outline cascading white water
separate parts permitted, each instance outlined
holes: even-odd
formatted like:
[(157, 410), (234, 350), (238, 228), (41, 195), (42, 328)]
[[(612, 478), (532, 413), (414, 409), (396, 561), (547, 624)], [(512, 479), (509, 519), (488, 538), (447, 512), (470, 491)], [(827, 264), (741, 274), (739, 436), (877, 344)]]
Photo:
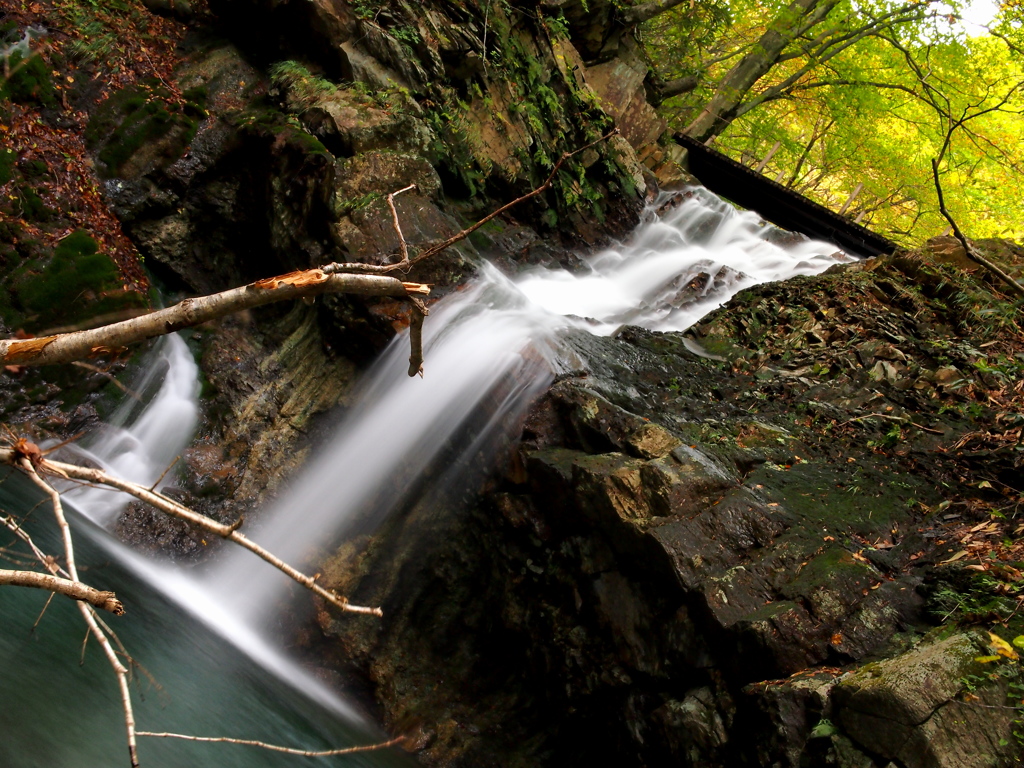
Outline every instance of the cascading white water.
[[(702, 188), (691, 188), (681, 193), (663, 194), (645, 213), (643, 222), (625, 243), (596, 254), (588, 260), (589, 271), (579, 275), (562, 270), (538, 269), (525, 272), (517, 281), (517, 286), (532, 302), (554, 313), (589, 319), (583, 325), (594, 334), (609, 335), (627, 323), (658, 331), (682, 331), (744, 289), (765, 282), (818, 273), (846, 257), (829, 243), (795, 238), (768, 224), (754, 212), (741, 211)], [(707, 277), (697, 289), (691, 288), (691, 281), (703, 275)], [(776, 243), (787, 238), (792, 242), (784, 246)]]
[[(627, 322), (658, 330), (682, 330), (742, 289), (758, 283), (820, 272), (845, 257), (827, 243), (802, 240), (783, 247), (769, 240), (780, 233), (753, 213), (740, 211), (699, 187), (678, 196), (659, 199), (627, 242), (592, 256), (583, 275), (549, 269), (531, 270), (512, 282), (488, 266), (469, 288), (439, 302), (425, 325), (426, 376), (422, 380), (405, 378), (408, 339), (397, 337), (367, 378), (348, 418), (286, 493), (265, 512), (263, 525), (249, 533), (260, 543), (290, 561), (303, 561), (358, 529), (372, 528), (399, 506), (415, 479), (472, 415), (490, 406), (489, 429), (514, 428), (535, 394), (546, 388), (557, 366), (557, 334), (571, 323), (601, 334), (610, 334)], [(261, 620), (290, 586), (281, 574), (242, 551), (223, 557), (213, 579), (250, 620)], [(477, 451), (477, 441), (471, 440), (449, 462), (468, 467)], [(496, 408), (495, 390), (515, 380), (515, 390)], [(689, 283), (702, 273), (710, 277), (695, 294)], [(449, 472), (436, 482), (459, 483)]]
[[(484, 408), (491, 415), (477, 439), (500, 427), (503, 418), (522, 410), (549, 382), (556, 363), (550, 342), (561, 321), (531, 306), (497, 270), (488, 267), (474, 285), (440, 303), (431, 313), (424, 332), (424, 356), (430, 366), (424, 378), (407, 377), (408, 340), (404, 336), (395, 340), (363, 382), (349, 417), (282, 498), (265, 511), (263, 524), (250, 530), (249, 535), (287, 561), (301, 563), (359, 523), (370, 528), (407, 496), (410, 488), (471, 416), (477, 419)], [(212, 579), (243, 612), (254, 618), (267, 610), (290, 585), (277, 571), (263, 567), (246, 552), (232, 552), (220, 560)]]
[[(127, 398), (103, 426), (72, 447), (69, 451), (97, 464), (115, 476), (147, 486), (158, 481), (191, 438), (198, 422), (198, 368), (185, 342), (176, 333), (159, 339), (147, 369), (134, 385), (136, 398)], [(102, 489), (79, 486), (68, 488), (64, 495), (77, 509), (99, 525), (108, 525), (128, 503), (128, 496)]]
[[(488, 266), (472, 284), (437, 303), (425, 325), (425, 378), (407, 378), (408, 339), (397, 337), (361, 385), (349, 414), (333, 437), (248, 533), (287, 560), (300, 562), (330, 546), (343, 535), (370, 529), (414, 494), (425, 496), (465, 482), (465, 468), (487, 469), (487, 451), (505, 435), (514, 438), (517, 423), (533, 399), (547, 386), (558, 366), (557, 335), (570, 324), (608, 335), (627, 322), (663, 331), (684, 329), (740, 289), (761, 282), (820, 272), (840, 258), (831, 245), (806, 241), (787, 246), (774, 245), (772, 231), (754, 214), (740, 212), (698, 188), (658, 217), (651, 211), (630, 239), (589, 259), (589, 271), (531, 270), (512, 282)], [(203, 575), (175, 573), (171, 564), (149, 562), (115, 544), (106, 545), (116, 558), (244, 650), (247, 656), (337, 714), (350, 714), (348, 708), (260, 635), (289, 580), (247, 552), (229, 551)], [(183, 341), (172, 335), (160, 347), (159, 362), (136, 387), (156, 391), (145, 408), (128, 401), (105, 428), (76, 450), (114, 473), (147, 485), (156, 481), (187, 442), (197, 420), (197, 369)], [(118, 493), (82, 488), (69, 491), (69, 499), (93, 521), (109, 525), (125, 503)]]

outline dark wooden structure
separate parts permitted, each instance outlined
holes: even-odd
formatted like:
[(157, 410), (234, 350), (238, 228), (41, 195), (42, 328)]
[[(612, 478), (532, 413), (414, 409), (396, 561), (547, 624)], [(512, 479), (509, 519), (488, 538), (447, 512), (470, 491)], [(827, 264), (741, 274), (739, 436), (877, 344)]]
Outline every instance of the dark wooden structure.
[(681, 134), (676, 134), (675, 140), (688, 151), (689, 172), (710, 190), (742, 207), (755, 211), (769, 221), (780, 227), (833, 243), (851, 255), (866, 257), (890, 253), (898, 248), (897, 244), (781, 185), (696, 140)]

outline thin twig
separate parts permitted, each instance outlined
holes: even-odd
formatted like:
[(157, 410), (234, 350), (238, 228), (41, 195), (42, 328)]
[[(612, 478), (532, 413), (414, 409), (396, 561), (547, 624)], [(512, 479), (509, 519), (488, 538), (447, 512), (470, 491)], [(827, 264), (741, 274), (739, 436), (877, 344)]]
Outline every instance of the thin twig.
[(386, 274), (400, 268), (407, 268), (435, 255), (467, 237), (473, 232), (516, 205), (541, 194), (550, 188), (558, 172), (566, 161), (578, 154), (619, 133), (617, 128), (605, 135), (571, 152), (564, 153), (555, 164), (545, 182), (530, 192), (500, 207), (475, 223), (443, 241), (432, 245), (409, 261), (407, 266), (400, 263), (380, 265), (357, 263), (333, 263), (321, 268), (325, 274), (356, 273)]
[(1024, 287), (1011, 276), (995, 264), (984, 257), (975, 250), (961, 231), (956, 221), (946, 207), (939, 175), (939, 165), (940, 158), (933, 158), (931, 162), (933, 173), (933, 180), (937, 195), (940, 212), (952, 228), (953, 235), (960, 243), (963, 248), (967, 257), (984, 267), (1003, 282), (1019, 297), (1024, 297)]
[[(92, 606), (78, 601), (77, 606), (91, 633), (100, 645), (117, 677), (122, 703), (131, 768), (138, 768), (137, 751), (134, 716), (128, 684), (128, 671), (120, 662), (107, 637), (96, 621), (95, 610)], [(18, 464), (29, 476), (32, 481), (51, 498), (53, 510), (64, 541), (67, 572), (73, 581), (79, 581), (70, 529), (63, 511), (59, 493), (39, 476), (32, 462), (26, 456), (18, 459)], [(45, 464), (46, 460), (40, 460), (40, 465)]]
[(614, 136), (619, 134), (619, 129), (615, 128), (607, 134), (571, 152), (564, 153), (555, 164), (545, 182), (537, 188), (497, 209), (475, 223), (444, 241), (429, 248), (411, 260), (412, 265), (432, 256), (469, 236), (473, 232), (516, 205), (541, 194), (551, 187), (558, 171), (567, 160)]
[(79, 610), (94, 636), (100, 645), (116, 675), (121, 696), (131, 768), (138, 768), (137, 748), (134, 715), (130, 697), (130, 691), (128, 683), (128, 671), (120, 661), (106, 636), (96, 622), (93, 608), (83, 603), (78, 603)]
[(51, 592), (37, 618), (30, 630), (30, 635), (34, 633), (49, 607), (56, 593)]
[[(128, 493), (161, 511), (233, 542), (252, 552), (331, 604), (343, 611), (382, 616), (381, 609), (349, 604), (347, 599), (330, 590), (325, 589), (315, 582), (314, 578), (302, 573), (270, 552), (238, 532), (241, 519), (230, 525), (226, 525), (196, 512), (166, 496), (136, 484), (111, 475), (100, 469), (42, 459), (39, 463), (40, 469), (64, 477), (106, 485)], [(12, 449), (0, 449), (0, 462), (10, 463), (16, 454)]]
[(375, 744), (336, 749), (316, 751), (299, 749), (270, 744), (261, 741), (223, 737), (204, 737), (166, 732), (152, 732), (140, 731), (136, 734), (141, 737), (168, 738), (199, 742), (216, 743), (225, 743), (254, 746), (271, 751), (294, 755), (309, 757), (324, 757), (350, 754), (381, 749), (393, 746), (403, 741), (406, 736), (400, 736), (390, 740)]
[(407, 191), (414, 190), (417, 188), (416, 184), (411, 184), (406, 187), (391, 193), (386, 196), (386, 201), (391, 213), (393, 227), (399, 241), (400, 252), (403, 259), (399, 263), (391, 266), (397, 269), (407, 268), (409, 265), (409, 257), (408, 246), (402, 232), (396, 207), (394, 203), (394, 197)]
[(135, 392), (126, 386), (110, 373), (97, 366), (81, 361), (72, 361), (71, 364), (98, 374), (105, 377), (123, 392), (139, 402), (143, 401), (139, 394)]
[(839, 427), (855, 422), (857, 422), (872, 418), (879, 418), (909, 425), (926, 432), (939, 435), (945, 435), (943, 431), (923, 426), (905, 417), (896, 416), (878, 413), (874, 413), (849, 419), (837, 425)]
[(161, 483), (168, 473), (181, 458), (180, 453), (165, 469), (158, 479), (149, 487), (149, 491), (154, 491)]

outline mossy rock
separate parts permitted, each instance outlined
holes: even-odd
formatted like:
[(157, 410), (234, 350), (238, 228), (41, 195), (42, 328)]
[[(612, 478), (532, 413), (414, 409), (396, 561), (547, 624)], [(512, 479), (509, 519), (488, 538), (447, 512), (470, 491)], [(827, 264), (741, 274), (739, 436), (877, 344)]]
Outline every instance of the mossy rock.
[(200, 122), (206, 115), (204, 106), (206, 95), (203, 89), (197, 87), (186, 92), (184, 104), (175, 102), (165, 88), (154, 81), (148, 80), (123, 89), (109, 98), (91, 118), (85, 133), (87, 147), (96, 152), (98, 174), (104, 177), (137, 177), (154, 168), (168, 165), (180, 157), (195, 136)]
[(145, 305), (145, 298), (139, 293), (124, 291), (118, 268), (108, 256), (100, 252), (96, 241), (81, 229), (60, 240), (50, 260), (36, 259), (23, 263), (11, 273), (6, 289), (7, 295), (0, 312), (5, 322), (12, 327), (27, 325), (33, 330), (40, 330), (59, 324), (77, 323), (94, 316)]
[(17, 158), (17, 154), (14, 150), (6, 149), (0, 149), (0, 185), (8, 184), (14, 177), (15, 162)]
[(56, 102), (51, 69), (44, 59), (37, 53), (31, 53), (26, 57), (20, 49), (16, 49), (6, 57), (5, 67), (11, 74), (0, 86), (0, 101), (8, 100), (28, 104), (38, 104), (45, 107), (53, 107)]

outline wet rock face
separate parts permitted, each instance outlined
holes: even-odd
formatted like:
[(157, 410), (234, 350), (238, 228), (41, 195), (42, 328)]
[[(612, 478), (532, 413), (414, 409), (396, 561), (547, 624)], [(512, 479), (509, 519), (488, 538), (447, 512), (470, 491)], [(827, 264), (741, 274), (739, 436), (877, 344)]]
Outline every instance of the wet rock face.
[[(874, 273), (852, 272), (755, 289), (707, 320), (689, 338), (629, 328), (613, 340), (572, 334), (564, 340), (582, 370), (556, 383), (527, 418), (518, 454), (503, 477), (470, 509), (415, 508), (370, 539), (351, 543), (324, 567), (325, 576), (359, 602), (383, 605), (380, 623), (319, 615), (320, 631), (373, 685), (390, 727), (429, 723), (419, 756), (429, 765), (549, 765), (613, 759), (623, 765), (736, 766), (1012, 765), (1008, 719), (983, 720), (984, 706), (961, 717), (966, 706), (1006, 701), (1006, 683), (1020, 674), (1009, 660), (998, 675), (975, 677), (984, 642), (965, 635), (919, 638), (934, 619), (926, 586), (960, 544), (937, 515), (955, 455), (935, 462), (936, 439), (951, 447), (976, 425), (935, 419), (936, 407), (913, 406), (912, 389), (871, 375), (877, 361), (917, 361), (923, 337), (897, 323), (954, 323), (949, 315), (911, 312), (887, 298), (861, 307), (850, 295), (889, 295), (879, 284), (905, 287), (908, 273), (876, 265)], [(800, 354), (844, 359), (847, 337), (866, 351), (822, 385), (828, 365), (790, 377), (787, 365), (805, 366)], [(713, 360), (689, 350), (727, 324), (737, 329)], [(887, 444), (891, 423), (872, 424), (864, 413), (883, 414), (925, 427)], [(841, 305), (861, 319), (856, 338), (837, 316)], [(782, 333), (743, 337), (772, 318)], [(966, 728), (983, 729), (986, 735), (956, 741)], [(834, 343), (823, 347), (801, 322)]]

